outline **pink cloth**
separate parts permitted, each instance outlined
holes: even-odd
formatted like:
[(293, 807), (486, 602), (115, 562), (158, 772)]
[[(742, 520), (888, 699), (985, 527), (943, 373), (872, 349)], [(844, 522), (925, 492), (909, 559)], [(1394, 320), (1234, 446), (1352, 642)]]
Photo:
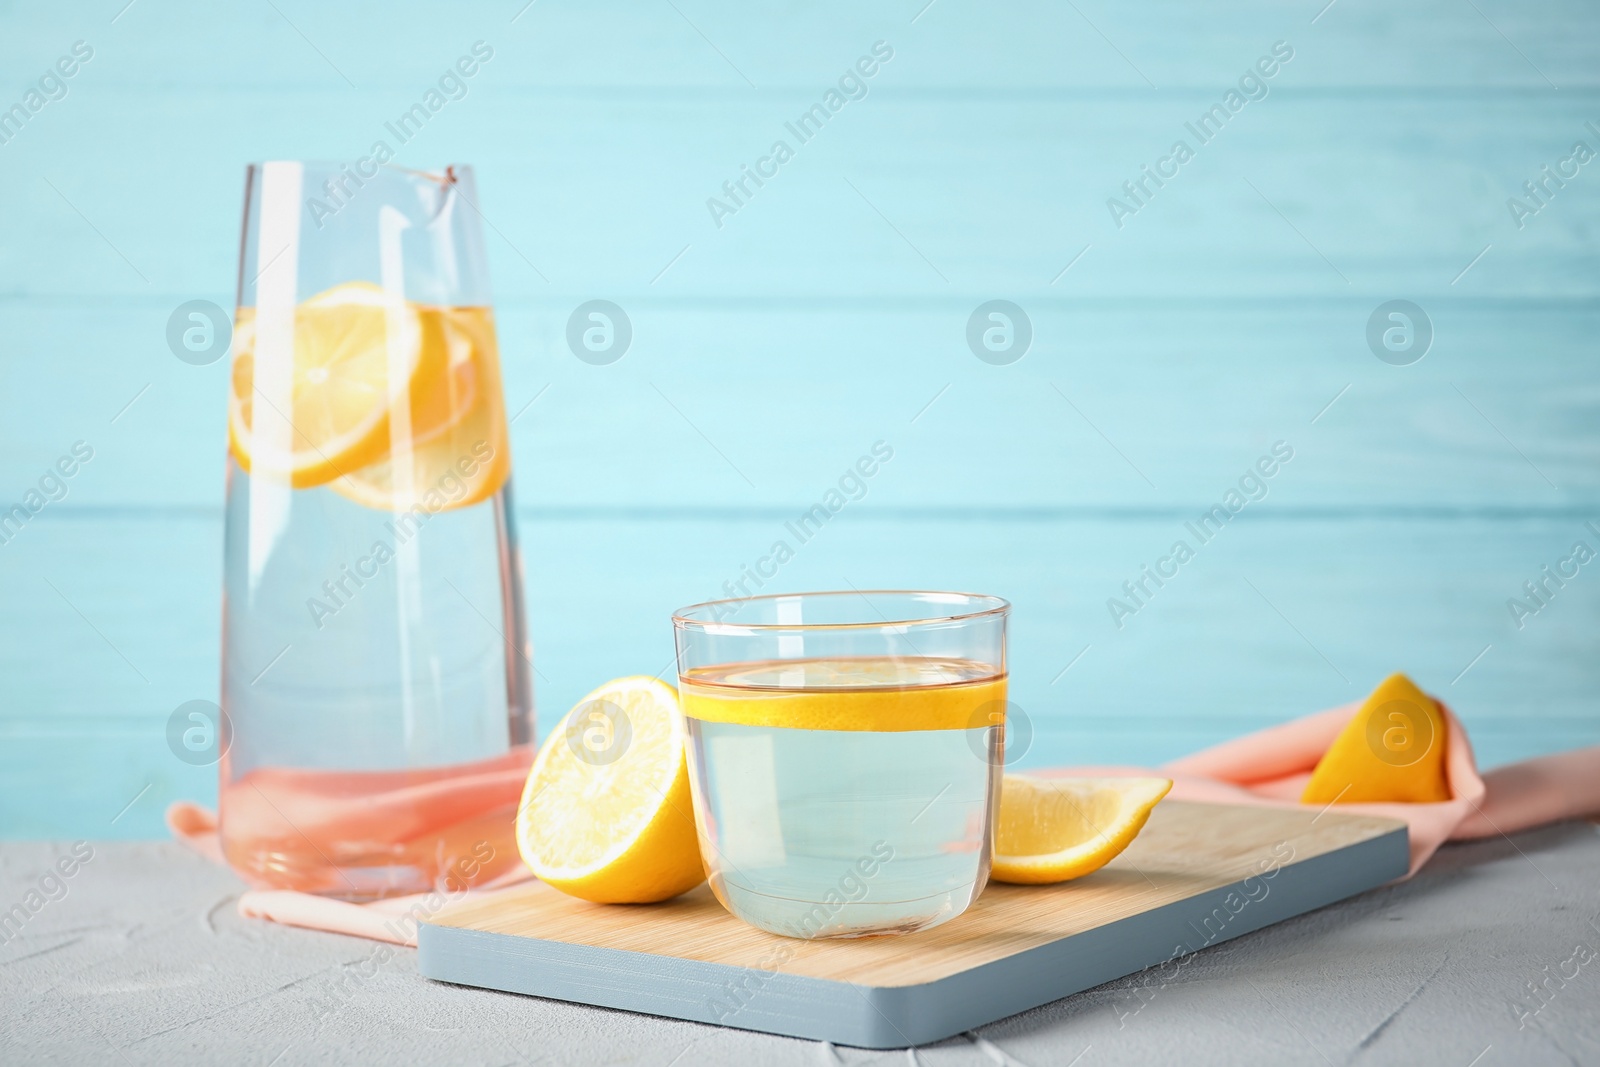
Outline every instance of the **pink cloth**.
[[(1436, 803), (1339, 803), (1339, 812), (1379, 815), (1402, 820), (1408, 824), (1411, 862), (1407, 877), (1414, 874), (1445, 841), (1497, 836), (1559, 820), (1600, 814), (1600, 745), (1499, 767), (1480, 777), (1466, 732), (1449, 708), (1435, 698), (1447, 722), (1446, 771), (1453, 799)], [(1318, 762), (1363, 703), (1356, 702), (1254, 732), (1181, 758), (1155, 770), (1124, 767), (1064, 768), (1035, 772), (1044, 777), (1161, 775), (1174, 779), (1170, 798), (1214, 803), (1296, 806)]]
[[(1338, 805), (1339, 811), (1387, 816), (1404, 821), (1410, 830), (1410, 877), (1446, 841), (1496, 836), (1568, 818), (1600, 815), (1600, 746), (1532, 759), (1479, 774), (1464, 729), (1450, 710), (1439, 702), (1448, 727), (1446, 770), (1453, 799), (1437, 803), (1355, 803)], [(1173, 778), (1172, 798), (1215, 803), (1295, 806), (1318, 761), (1362, 704), (1357, 702), (1268, 728), (1206, 749), (1154, 770), (1128, 767), (1074, 767), (1033, 772), (1043, 777), (1160, 775)], [(446, 904), (532, 878), (519, 866), (486, 885), (463, 892), (420, 894), (358, 904), (305, 893), (281, 890), (245, 892), (237, 905), (240, 914), (291, 925), (414, 946), (417, 919), (426, 919)], [(178, 840), (218, 863), (224, 862), (212, 812), (187, 802), (174, 804), (167, 810), (168, 825)]]
[[(234, 868), (252, 884), (276, 884), (281, 888), (246, 892), (238, 902), (241, 915), (414, 946), (417, 923), (465, 895), (464, 882), (479, 882), (478, 890), (497, 888), (531, 878), (510, 842), (510, 825), (534, 755), (531, 745), (521, 745), (497, 757), (463, 764), (398, 771), (312, 771), (259, 767), (222, 787), (231, 843), (243, 857), (270, 855), (272, 867), (244, 870), (237, 855)], [(371, 842), (423, 857), (442, 849), (478, 861), (471, 870), (443, 877), (437, 891), (356, 904), (322, 895), (323, 890), (341, 885), (328, 857)], [(175, 837), (217, 863), (226, 863), (215, 813), (193, 804), (179, 803), (168, 808), (167, 821)], [(494, 844), (488, 858), (465, 855), (468, 843)]]
[[(475, 895), (533, 879), (531, 874), (521, 864), (507, 873), (473, 890), (405, 895), (360, 904), (292, 890), (254, 890), (243, 893), (236, 908), (241, 916), (265, 919), (287, 925), (328, 931), (415, 947), (417, 919), (426, 919), (449, 904)], [(170, 805), (165, 818), (175, 838), (199, 854), (219, 864), (225, 864), (218, 833), (216, 816), (208, 809), (187, 801)]]

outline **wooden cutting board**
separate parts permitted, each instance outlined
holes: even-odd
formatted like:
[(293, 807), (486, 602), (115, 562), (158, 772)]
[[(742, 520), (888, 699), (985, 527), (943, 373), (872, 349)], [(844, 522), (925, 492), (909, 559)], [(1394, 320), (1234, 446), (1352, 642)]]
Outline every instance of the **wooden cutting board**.
[(1122, 855), (1093, 875), (1055, 887), (990, 885), (966, 913), (940, 927), (910, 935), (833, 941), (798, 941), (757, 930), (728, 915), (704, 885), (670, 902), (634, 906), (592, 905), (535, 883), (453, 906), (419, 928), (419, 964), (423, 976), (438, 980), (868, 1048), (895, 1048), (935, 1041), (1161, 963), (1170, 971), (1179, 957), (1391, 881), (1408, 870), (1408, 837), (1401, 821), (1327, 811), (1227, 806), (1166, 801), (1157, 807), (1144, 831)]

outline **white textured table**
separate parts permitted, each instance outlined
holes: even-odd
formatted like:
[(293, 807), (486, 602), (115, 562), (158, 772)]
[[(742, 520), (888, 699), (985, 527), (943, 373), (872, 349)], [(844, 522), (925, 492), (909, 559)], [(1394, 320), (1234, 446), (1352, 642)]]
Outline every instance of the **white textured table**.
[[(104, 843), (63, 885), (40, 882), (67, 847), (36, 842), (0, 844), (0, 908), (27, 902), (29, 890), (56, 890), (0, 949), (0, 1062), (318, 1064), (328, 1062), (635, 1064), (752, 1064), (907, 1063), (906, 1052), (876, 1053), (426, 982), (418, 976), (410, 949), (385, 954), (373, 943), (240, 919), (232, 906), (241, 888), (233, 876), (169, 844)], [(1600, 1063), (1600, 955), (1585, 964), (1586, 951), (1600, 952), (1600, 835), (1591, 824), (1577, 823), (1444, 850), (1419, 877), (1202, 952), (1177, 969), (1134, 976), (916, 1052), (921, 1064), (1224, 1064), (1341, 1063), (1474, 1065)]]

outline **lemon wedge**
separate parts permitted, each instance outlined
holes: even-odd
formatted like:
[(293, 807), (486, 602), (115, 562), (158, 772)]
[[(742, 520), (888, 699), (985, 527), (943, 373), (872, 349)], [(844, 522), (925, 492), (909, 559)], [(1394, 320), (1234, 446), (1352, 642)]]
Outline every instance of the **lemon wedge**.
[(704, 880), (693, 813), (684, 745), (684, 729), (674, 689), (654, 677), (635, 676), (613, 680), (587, 694), (554, 729), (536, 756), (519, 807), (515, 826), (520, 855), (535, 875), (555, 889), (586, 900), (604, 903), (647, 903), (675, 897)]
[(1021, 884), (1050, 884), (1081, 877), (1099, 869), (1125, 849), (1143, 828), (1152, 810), (1171, 788), (1171, 780), (1159, 778), (1039, 778), (1008, 774), (1003, 776), (991, 880)]
[(391, 409), (397, 398), (408, 396), (412, 381), (423, 361), (423, 330), (417, 308), (403, 301), (391, 300), (374, 284), (358, 282), (336, 286), (296, 306), (289, 338), (293, 357), (286, 363), (276, 354), (260, 353), (269, 363), (257, 359), (264, 328), (252, 308), (239, 308), (236, 317), (229, 411), (229, 448), (246, 472), (285, 481), (297, 488), (320, 485), (379, 460), (388, 453)]
[(1402, 673), (1387, 677), (1368, 697), (1317, 764), (1301, 798), (1301, 803), (1327, 805), (1338, 803), (1379, 802), (1425, 803), (1451, 800), (1446, 763), (1447, 726), (1439, 706)]

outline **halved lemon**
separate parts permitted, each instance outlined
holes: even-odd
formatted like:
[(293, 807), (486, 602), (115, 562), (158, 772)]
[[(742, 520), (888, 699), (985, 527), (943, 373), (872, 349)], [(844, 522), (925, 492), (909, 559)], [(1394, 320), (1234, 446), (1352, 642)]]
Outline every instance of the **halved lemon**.
[(499, 490), (510, 473), (510, 452), (500, 383), (492, 313), (485, 307), (420, 307), (423, 336), (422, 364), (412, 382), (406, 405), (399, 405), (390, 422), (391, 448), (383, 460), (345, 473), (328, 484), (330, 489), (361, 505), (382, 510), (405, 511), (420, 505), (430, 513), (477, 503)]
[(704, 880), (693, 815), (684, 745), (684, 730), (674, 688), (653, 677), (635, 676), (613, 680), (589, 693), (554, 729), (535, 758), (518, 810), (515, 831), (521, 856), (537, 878), (570, 895), (601, 903), (647, 903), (675, 897)]
[(1041, 778), (1008, 774), (1003, 777), (991, 880), (1022, 884), (1050, 884), (1081, 877), (1099, 869), (1125, 849), (1143, 828), (1152, 810), (1173, 786), (1171, 780), (1159, 778)]
[(278, 333), (269, 344), (288, 345), (287, 361), (282, 350), (270, 353), (258, 351), (267, 334), (252, 308), (240, 308), (236, 317), (229, 414), (229, 445), (241, 467), (253, 475), (277, 478), (299, 488), (318, 485), (382, 459), (388, 453), (390, 410), (397, 398), (406, 396), (423, 360), (423, 330), (417, 308), (403, 301), (392, 300), (375, 284), (356, 282), (334, 287), (296, 306), (287, 336)]

